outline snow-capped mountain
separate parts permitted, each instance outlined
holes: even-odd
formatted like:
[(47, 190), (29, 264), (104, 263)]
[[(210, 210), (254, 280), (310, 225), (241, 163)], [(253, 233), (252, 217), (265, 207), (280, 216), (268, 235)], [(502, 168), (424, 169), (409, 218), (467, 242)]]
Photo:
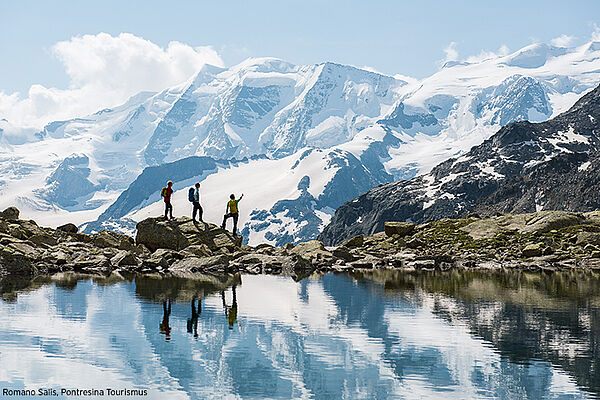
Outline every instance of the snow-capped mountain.
[(494, 135), (462, 156), (445, 161), (434, 168), (430, 173), (405, 181), (394, 182), (375, 188), (340, 207), (331, 222), (321, 234), (321, 239), (330, 244), (338, 243), (355, 235), (363, 233), (372, 233), (383, 230), (385, 221), (410, 221), (422, 223), (430, 219), (435, 219), (465, 216), (473, 212), (488, 215), (498, 212), (523, 213), (545, 210), (590, 211), (600, 209), (600, 178), (598, 171), (600, 164), (600, 85), (597, 88), (583, 96), (570, 110), (552, 119), (539, 123), (524, 121), (512, 123), (502, 128)]
[[(569, 108), (579, 96), (600, 82), (600, 44), (594, 42), (575, 48), (561, 48), (540, 44), (529, 46), (510, 55), (471, 62), (447, 63), (440, 71), (421, 81), (403, 80), (353, 67), (330, 63), (299, 67), (273, 58), (251, 59), (228, 69), (206, 66), (187, 82), (159, 93), (140, 93), (121, 106), (108, 108), (89, 116), (51, 123), (36, 133), (21, 134), (7, 121), (0, 121), (1, 206), (16, 205), (26, 214), (47, 225), (57, 225), (68, 219), (77, 223), (96, 221), (86, 227), (131, 226), (131, 220), (161, 207), (152, 204), (164, 181), (147, 182), (149, 195), (130, 197), (125, 208), (121, 195), (147, 167), (161, 168), (173, 175), (172, 163), (191, 157), (210, 157), (215, 167), (207, 171), (202, 162), (176, 184), (182, 186), (193, 180), (202, 180), (204, 201), (222, 209), (222, 193), (244, 191), (248, 200), (253, 196), (258, 202), (247, 202), (247, 217), (240, 221), (251, 242), (297, 240), (315, 237), (339, 205), (375, 185), (426, 173), (436, 164), (464, 153), (485, 140), (506, 123), (519, 120), (543, 121)], [(281, 182), (272, 195), (262, 196), (263, 186), (273, 181)], [(308, 153), (310, 162), (301, 163), (301, 156)], [(105, 213), (115, 209), (128, 210), (124, 213)], [(291, 179), (277, 179), (281, 176), (295, 176)]]

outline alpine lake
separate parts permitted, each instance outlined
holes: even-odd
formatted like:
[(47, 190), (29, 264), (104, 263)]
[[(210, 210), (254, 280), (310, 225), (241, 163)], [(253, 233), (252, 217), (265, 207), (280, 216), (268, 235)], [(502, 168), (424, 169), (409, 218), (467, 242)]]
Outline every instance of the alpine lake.
[(358, 273), (319, 274), (297, 281), (285, 276), (250, 275), (162, 277), (158, 275), (104, 276), (65, 274), (28, 278), (7, 276), (0, 279), (0, 398), (103, 398), (196, 399), (227, 398), (314, 399), (577, 399), (600, 398), (600, 273), (589, 271), (538, 273), (499, 271), (420, 271), (375, 270)]

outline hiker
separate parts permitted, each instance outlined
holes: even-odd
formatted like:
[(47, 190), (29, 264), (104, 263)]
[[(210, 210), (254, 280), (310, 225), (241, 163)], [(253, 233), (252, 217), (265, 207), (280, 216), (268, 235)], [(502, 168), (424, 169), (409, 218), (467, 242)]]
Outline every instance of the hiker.
[(222, 229), (226, 229), (226, 222), (229, 217), (233, 218), (233, 228), (232, 233), (236, 236), (237, 229), (237, 225), (239, 214), (238, 205), (239, 201), (243, 198), (243, 193), (238, 200), (235, 199), (235, 195), (231, 193), (230, 198), (227, 204), (226, 209), (226, 213), (223, 220), (222, 225)]
[[(171, 202), (171, 196), (173, 192), (172, 185), (173, 187), (173, 182), (168, 180), (167, 185), (167, 186), (162, 188), (161, 192), (161, 196), (163, 197), (165, 204), (165, 219), (167, 220), (172, 219), (170, 220), (174, 219), (173, 214), (173, 208)], [(169, 219), (168, 214), (170, 214), (170, 218)]]
[(202, 215), (203, 217), (203, 210), (200, 204), (200, 192), (199, 194), (200, 183), (196, 183), (195, 186), (189, 189), (188, 196), (189, 201), (193, 203), (193, 208), (192, 217), (193, 221), (196, 221), (196, 214), (199, 213), (199, 222), (203, 222)]

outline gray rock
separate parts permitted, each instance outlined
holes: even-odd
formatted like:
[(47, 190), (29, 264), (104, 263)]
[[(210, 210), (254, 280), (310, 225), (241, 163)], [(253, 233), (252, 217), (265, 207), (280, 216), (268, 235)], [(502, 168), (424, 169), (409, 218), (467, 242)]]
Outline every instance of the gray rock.
[(352, 254), (348, 248), (343, 245), (336, 248), (332, 251), (333, 256), (348, 262), (354, 261), (356, 260), (356, 256)]
[(313, 240), (312, 241), (304, 242), (297, 244), (293, 249), (289, 251), (292, 254), (298, 255), (304, 259), (312, 260), (314, 261), (326, 258), (332, 258), (333, 254), (325, 249), (324, 245), (321, 241)]
[(341, 245), (347, 248), (361, 247), (364, 243), (364, 235), (357, 235), (344, 243)]
[(165, 221), (161, 218), (149, 218), (137, 224), (137, 231), (136, 242), (143, 244), (151, 250), (155, 250), (159, 248), (167, 248), (175, 250), (181, 250), (191, 245), (205, 245), (214, 253), (232, 253), (241, 247), (242, 237), (233, 235), (213, 224), (205, 223), (194, 223), (189, 217), (182, 217), (172, 221)]
[(161, 220), (161, 218), (148, 218), (138, 223), (136, 227), (137, 228), (136, 243), (145, 245), (151, 252), (161, 248), (165, 249), (180, 250), (186, 247), (190, 244), (184, 234), (178, 229), (176, 223)]
[(214, 271), (226, 271), (229, 264), (229, 257), (223, 255), (200, 258), (196, 257), (187, 257), (174, 263), (168, 270), (175, 271), (205, 272)]
[(189, 254), (192, 256), (198, 257), (200, 258), (205, 257), (209, 257), (213, 255), (213, 253), (210, 249), (206, 244), (198, 244), (196, 245), (191, 245), (186, 247), (183, 251), (183, 253)]
[(522, 256), (525, 257), (535, 257), (542, 256), (544, 252), (544, 245), (541, 243), (533, 243), (535, 244), (530, 244), (523, 248), (522, 252)]
[(143, 262), (156, 266), (167, 267), (175, 262), (184, 258), (184, 255), (176, 251), (168, 249), (159, 249), (154, 252)]
[(5, 211), (0, 212), (0, 217), (9, 220), (17, 220), (19, 219), (20, 211), (15, 207), (11, 206), (4, 210)]
[(98, 271), (103, 270), (111, 270), (111, 264), (110, 259), (103, 255), (99, 254), (94, 254), (85, 253), (77, 255), (77, 257), (65, 265), (70, 267), (74, 270), (94, 270)]
[(106, 248), (107, 247), (119, 249), (124, 250), (134, 250), (135, 244), (134, 239), (126, 235), (110, 231), (104, 230), (94, 235), (93, 236), (93, 244), (98, 247)]
[(136, 255), (129, 251), (121, 250), (114, 256), (110, 260), (112, 265), (120, 267), (124, 266), (139, 265), (139, 260)]
[(415, 223), (404, 222), (386, 221), (384, 225), (384, 231), (387, 236), (400, 235), (398, 236), (402, 237), (406, 236), (412, 233), (415, 229)]
[(72, 223), (68, 223), (57, 227), (56, 229), (59, 231), (65, 232), (68, 233), (77, 233), (78, 231), (78, 227)]
[(585, 246), (586, 244), (590, 244), (598, 246), (600, 245), (600, 233), (590, 232), (579, 232), (577, 235), (576, 240), (576, 244), (581, 246)]

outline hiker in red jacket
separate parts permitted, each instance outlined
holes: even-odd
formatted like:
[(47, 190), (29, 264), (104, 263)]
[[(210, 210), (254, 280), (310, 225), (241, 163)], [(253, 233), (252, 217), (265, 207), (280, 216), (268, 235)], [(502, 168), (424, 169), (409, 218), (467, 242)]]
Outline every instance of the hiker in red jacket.
[[(168, 180), (167, 185), (167, 186), (162, 188), (161, 192), (161, 196), (163, 197), (165, 204), (165, 220), (172, 220), (174, 219), (173, 214), (173, 208), (171, 202), (171, 196), (173, 193), (173, 188), (172, 190), (173, 182)], [(170, 219), (168, 215), (169, 215), (170, 213)]]

